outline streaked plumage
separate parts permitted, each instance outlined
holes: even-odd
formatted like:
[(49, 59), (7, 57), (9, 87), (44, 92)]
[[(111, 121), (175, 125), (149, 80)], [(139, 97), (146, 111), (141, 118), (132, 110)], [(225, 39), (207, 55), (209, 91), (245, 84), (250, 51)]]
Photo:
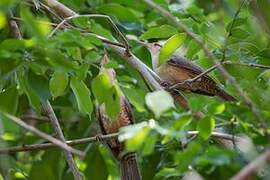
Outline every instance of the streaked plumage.
[[(158, 64), (158, 57), (159, 49), (162, 47), (156, 43), (151, 44), (147, 47), (150, 51), (152, 56), (152, 62), (154, 71), (158, 74), (163, 81), (170, 85), (173, 85), (195, 77), (204, 72), (204, 70), (194, 63), (180, 56), (174, 55), (165, 63), (161, 65)], [(226, 101), (235, 101), (236, 99), (223, 90), (211, 77), (207, 75), (203, 75), (202, 77), (188, 85), (179, 87), (179, 90), (186, 92), (190, 92), (210, 96), (217, 96), (221, 98)]]
[[(131, 107), (129, 103), (123, 93), (120, 98), (120, 111), (118, 116), (115, 120), (110, 119), (106, 112), (104, 103), (102, 104), (98, 104), (96, 110), (97, 116), (100, 126), (102, 133), (105, 134), (117, 133), (121, 127), (122, 127), (134, 124), (134, 119)], [(108, 141), (107, 140), (107, 144), (115, 158), (118, 160), (120, 166), (121, 178), (123, 180), (139, 180), (141, 179), (135, 152), (124, 152), (124, 143), (119, 142), (118, 139), (112, 139)], [(112, 84), (117, 82), (115, 78), (115, 71), (112, 69), (107, 69), (102, 67), (101, 70), (109, 76)], [(105, 55), (101, 63), (102, 66), (106, 64), (109, 60), (106, 55)]]

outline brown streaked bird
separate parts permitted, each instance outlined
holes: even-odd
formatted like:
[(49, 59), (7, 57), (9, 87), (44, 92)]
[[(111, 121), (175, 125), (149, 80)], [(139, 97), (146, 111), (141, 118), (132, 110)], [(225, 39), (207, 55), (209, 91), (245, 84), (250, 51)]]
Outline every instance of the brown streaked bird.
[[(141, 43), (147, 47), (151, 54), (152, 58), (152, 65), (154, 70), (160, 77), (164, 82), (170, 86), (175, 84), (180, 83), (193, 78), (194, 78), (205, 71), (194, 63), (180, 56), (174, 54), (165, 64), (159, 65), (159, 51), (162, 46), (157, 43)], [(203, 75), (202, 77), (188, 85), (179, 87), (179, 91), (190, 92), (210, 96), (216, 96), (226, 101), (236, 101), (236, 99), (221, 88), (211, 77), (207, 75)]]
[[(117, 133), (121, 127), (122, 127), (134, 124), (134, 119), (130, 104), (125, 97), (122, 92), (120, 99), (120, 111), (118, 117), (112, 121), (106, 113), (106, 108), (104, 104), (98, 104), (96, 110), (97, 116), (101, 129), (102, 133), (105, 134)], [(110, 149), (112, 153), (119, 163), (120, 167), (121, 176), (121, 180), (140, 180), (141, 178), (140, 173), (137, 162), (136, 153), (134, 152), (124, 152), (124, 144), (119, 142), (117, 139), (112, 139), (108, 141), (107, 140), (107, 144)], [(105, 64), (107, 64), (109, 60), (106, 54), (102, 59), (101, 66), (101, 71), (107, 74), (110, 78), (111, 83), (113, 84), (117, 83), (115, 76), (115, 71), (112, 69), (107, 69), (103, 68)]]

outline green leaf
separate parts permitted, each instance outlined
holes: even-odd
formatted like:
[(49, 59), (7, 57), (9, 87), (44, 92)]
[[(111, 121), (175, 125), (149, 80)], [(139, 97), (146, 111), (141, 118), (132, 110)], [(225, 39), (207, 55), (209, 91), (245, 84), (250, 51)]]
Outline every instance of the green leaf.
[(10, 88), (3, 90), (5, 91), (0, 92), (0, 111), (12, 114), (15, 114), (17, 110), (18, 104), (18, 93), (16, 87), (10, 87)]
[(54, 99), (59, 96), (62, 96), (63, 95), (68, 84), (68, 79), (69, 81), (67, 73), (59, 71), (55, 71), (50, 80), (49, 86), (50, 84), (50, 90), (52, 95)]
[(106, 112), (111, 119), (111, 120), (115, 120), (118, 116), (120, 111), (120, 102), (121, 92), (118, 86), (117, 85), (113, 85), (110, 91), (109, 97), (105, 101)]
[(28, 8), (22, 7), (20, 11), (22, 19), (23, 19), (25, 23), (24, 23), (28, 32), (33, 36), (37, 38), (44, 43), (45, 41), (45, 37), (50, 31), (51, 26), (47, 23), (40, 23), (40, 22), (35, 20), (35, 18), (31, 12)]
[(128, 150), (132, 151), (136, 151), (137, 150), (142, 146), (150, 131), (149, 127), (145, 127), (141, 129), (139, 130), (141, 131), (139, 131), (131, 138), (126, 142), (126, 146)]
[(112, 86), (110, 81), (110, 77), (105, 73), (101, 73), (92, 81), (91, 85), (93, 94), (100, 104), (101, 104), (106, 101), (109, 97), (111, 86)]
[(210, 104), (207, 108), (208, 112), (212, 114), (220, 114), (224, 112), (226, 108), (225, 104), (221, 103), (223, 104), (217, 103), (214, 103)]
[(145, 140), (144, 143), (142, 151), (143, 155), (150, 155), (153, 151), (155, 147), (155, 144), (158, 139), (157, 134), (152, 131)]
[(73, 77), (72, 76), (70, 85), (73, 92), (76, 98), (77, 103), (79, 111), (83, 113), (87, 114), (90, 116), (93, 110), (93, 105), (92, 103), (90, 90), (88, 88), (84, 83), (84, 82), (79, 80), (75, 77)]
[(215, 121), (213, 117), (211, 116), (207, 116), (205, 117), (198, 122), (197, 127), (198, 132), (199, 130), (199, 134), (204, 140), (205, 138), (205, 140), (209, 138), (211, 134), (214, 129), (215, 125)]
[(31, 87), (28, 80), (26, 72), (25, 73), (22, 69), (18, 71), (17, 72), (17, 76), (16, 76), (18, 81), (19, 89), (27, 95), (29, 101), (31, 106), (38, 112), (40, 112), (40, 99), (37, 93)]
[(129, 10), (129, 8), (123, 6), (115, 3), (107, 3), (109, 4), (104, 4), (98, 7), (97, 10), (99, 12), (110, 15), (117, 17), (119, 20), (124, 21), (138, 21), (137, 17), (133, 14), (133, 12)]
[(188, 59), (192, 59), (194, 55), (200, 51), (201, 49), (201, 47), (197, 44), (199, 43), (197, 43), (193, 40), (191, 40), (187, 48), (188, 50), (186, 54), (186, 55)]
[(0, 50), (5, 50), (12, 51), (20, 49), (30, 48), (34, 46), (34, 41), (31, 39), (27, 40), (23, 39), (7, 39), (3, 41), (0, 44)]
[(143, 39), (152, 39), (156, 38), (157, 39), (162, 38), (166, 38), (170, 37), (175, 34), (177, 33), (177, 29), (175, 27), (168, 25), (161, 25), (163, 26), (151, 28), (149, 29), (145, 32), (144, 33), (140, 38)]
[(33, 89), (34, 92), (35, 90), (35, 94), (37, 94), (39, 98), (40, 102), (44, 102), (48, 99), (50, 98), (49, 83), (43, 76), (37, 75), (31, 71), (29, 71), (28, 74), (28, 83), (31, 89)]
[(137, 123), (133, 125), (125, 126), (120, 129), (119, 132), (120, 133), (118, 138), (120, 142), (122, 142), (131, 138), (137, 134), (137, 133), (143, 129), (143, 128), (148, 127), (148, 126), (147, 122), (143, 121), (144, 122)]
[[(29, 175), (29, 179), (38, 180), (36, 179), (43, 180), (57, 180), (63, 167), (60, 162), (61, 162), (61, 155), (59, 151), (48, 151), (44, 153), (42, 157), (42, 160), (39, 160), (35, 161), (31, 167), (31, 169)], [(39, 170), (42, 169), (42, 171)]]
[[(263, 23), (265, 23), (267, 29), (268, 26), (268, 29), (269, 30), (270, 25), (270, 14), (269, 10), (270, 6), (270, 2), (268, 1), (257, 1), (256, 3), (256, 7), (259, 9), (254, 8), (254, 12), (256, 13), (257, 11), (260, 12), (260, 16), (259, 14), (260, 18), (264, 19), (263, 20)], [(269, 31), (268, 30), (268, 33), (269, 33)]]
[(145, 97), (145, 93), (146, 94), (143, 90), (137, 88), (133, 88), (134, 87), (130, 88), (123, 88), (124, 93), (127, 97), (130, 103), (135, 107), (138, 112), (145, 112), (146, 110), (144, 101)]
[(190, 114), (188, 113), (182, 113), (180, 117), (175, 121), (173, 126), (175, 130), (180, 130), (182, 129), (190, 123), (192, 119)]
[[(0, 93), (0, 112), (3, 112), (8, 113), (13, 115), (17, 112), (19, 96), (17, 91), (16, 87), (11, 87), (7, 89), (6, 89)], [(0, 114), (0, 122), (3, 132), (10, 132), (10, 136), (11, 135), (14, 133), (18, 133), (20, 132), (20, 128), (6, 117)], [(1, 138), (5, 141), (4, 137)], [(4, 136), (5, 134), (2, 135)]]
[(92, 145), (89, 150), (85, 160), (86, 164), (87, 162), (87, 167), (84, 172), (85, 172), (85, 177), (86, 175), (87, 179), (96, 180), (105, 180), (109, 179), (108, 176), (108, 169), (106, 165), (105, 160), (104, 158), (108, 158), (109, 157), (103, 157), (98, 146), (96, 145)]
[(5, 14), (2, 12), (0, 12), (0, 30), (6, 26), (7, 22), (7, 20)]
[(167, 91), (161, 90), (159, 91), (157, 91), (149, 93), (145, 96), (145, 101), (148, 108), (154, 113), (156, 118), (159, 118), (162, 114), (163, 113), (175, 107), (173, 98), (171, 96)]
[(111, 40), (114, 40), (115, 39), (112, 35), (110, 31), (109, 31), (99, 24), (92, 22), (91, 23), (91, 29), (93, 32), (94, 33), (98, 35), (102, 36)]
[(249, 32), (241, 28), (233, 28), (231, 31), (231, 36), (239, 39), (243, 39), (247, 38), (250, 34)]
[(177, 169), (181, 171), (179, 172), (183, 172), (187, 170), (189, 165), (192, 164), (192, 163), (196, 156), (199, 152), (201, 147), (201, 145), (196, 142), (191, 142), (186, 149), (182, 152), (176, 153), (174, 157), (175, 157), (175, 163), (179, 165), (178, 166)]
[(164, 45), (160, 50), (159, 59), (159, 63), (160, 65), (168, 61), (170, 57), (175, 51), (177, 49), (182, 45), (186, 38), (186, 34), (182, 33), (181, 34), (177, 34), (168, 39)]
[(100, 104), (105, 103), (106, 111), (106, 112), (111, 119), (111, 120), (115, 120), (117, 117), (120, 111), (120, 103), (121, 91), (116, 84), (114, 84), (112, 85), (110, 78), (107, 74), (108, 73), (101, 73), (92, 81), (92, 85), (91, 85), (93, 93), (96, 98)]
[(233, 29), (234, 28), (235, 28), (242, 25), (246, 23), (247, 19), (248, 18), (237, 18), (228, 23), (227, 27), (226, 25), (226, 30), (227, 32)]

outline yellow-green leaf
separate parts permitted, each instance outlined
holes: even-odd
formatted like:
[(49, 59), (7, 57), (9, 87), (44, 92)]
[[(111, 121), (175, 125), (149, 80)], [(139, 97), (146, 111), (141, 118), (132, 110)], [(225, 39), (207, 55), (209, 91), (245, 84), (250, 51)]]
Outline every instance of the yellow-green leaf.
[(160, 65), (168, 61), (170, 57), (175, 51), (177, 49), (182, 45), (186, 38), (186, 34), (182, 33), (178, 34), (177, 34), (168, 39), (164, 45), (160, 50), (159, 59), (159, 63)]
[(76, 99), (78, 106), (79, 111), (86, 114), (90, 115), (91, 114), (93, 110), (93, 106), (92, 101), (90, 95), (91, 97), (90, 91), (83, 81), (79, 80), (75, 77), (73, 77), (72, 76), (70, 85), (73, 92), (76, 98)]
[(59, 96), (62, 96), (63, 95), (68, 84), (68, 77), (67, 73), (63, 72), (59, 72), (61, 71), (57, 72), (54, 72), (54, 73), (51, 79), (50, 78), (50, 82), (49, 84), (51, 93), (54, 99), (55, 98)]
[(215, 125), (215, 121), (213, 117), (211, 116), (206, 116), (206, 117), (202, 119), (198, 122), (197, 129), (199, 131), (199, 135), (204, 139), (208, 139), (214, 129)]

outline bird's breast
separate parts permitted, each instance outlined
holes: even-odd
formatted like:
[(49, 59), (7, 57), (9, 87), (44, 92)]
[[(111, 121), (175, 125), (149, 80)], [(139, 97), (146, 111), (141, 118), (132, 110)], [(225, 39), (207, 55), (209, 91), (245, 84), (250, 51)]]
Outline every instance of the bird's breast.
[(173, 84), (181, 82), (188, 79), (193, 78), (193, 76), (186, 70), (182, 68), (169, 65), (170, 64), (165, 64), (156, 69), (156, 73), (159, 75), (162, 80), (171, 84)]

